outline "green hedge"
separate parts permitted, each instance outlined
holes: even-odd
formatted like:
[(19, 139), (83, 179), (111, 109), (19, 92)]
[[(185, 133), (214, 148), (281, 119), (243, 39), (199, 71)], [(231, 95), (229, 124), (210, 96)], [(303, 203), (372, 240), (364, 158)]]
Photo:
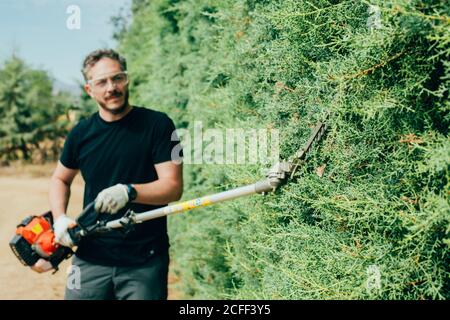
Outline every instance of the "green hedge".
[[(304, 144), (313, 125), (330, 111), (329, 131), (323, 143), (312, 152), (306, 165), (299, 170), (296, 182), (285, 186), (274, 195), (250, 197), (169, 218), (173, 269), (181, 277), (180, 287), (186, 298), (291, 299), (450, 299), (449, 254), (450, 239), (449, 172), (450, 145), (448, 137), (449, 117), (448, 87), (450, 76), (450, 26), (449, 7), (442, 1), (363, 1), (303, 0), (275, 1), (164, 0), (138, 1), (133, 2), (133, 21), (120, 35), (119, 49), (128, 57), (132, 79), (132, 103), (168, 112), (180, 128), (189, 128), (199, 119), (207, 128), (276, 128), (280, 130), (281, 157), (286, 158)], [(185, 200), (255, 181), (261, 177), (261, 165), (185, 165)], [(369, 286), (378, 274), (380, 287)], [(317, 175), (317, 168), (324, 165), (324, 175)]]

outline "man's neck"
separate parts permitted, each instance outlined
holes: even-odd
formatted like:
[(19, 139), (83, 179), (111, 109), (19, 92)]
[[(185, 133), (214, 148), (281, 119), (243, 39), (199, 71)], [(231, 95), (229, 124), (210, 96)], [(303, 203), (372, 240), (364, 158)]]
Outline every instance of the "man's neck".
[(132, 107), (129, 103), (123, 113), (118, 114), (114, 114), (103, 109), (104, 108), (99, 107), (99, 114), (102, 119), (107, 122), (111, 122), (119, 120), (126, 116), (132, 109)]

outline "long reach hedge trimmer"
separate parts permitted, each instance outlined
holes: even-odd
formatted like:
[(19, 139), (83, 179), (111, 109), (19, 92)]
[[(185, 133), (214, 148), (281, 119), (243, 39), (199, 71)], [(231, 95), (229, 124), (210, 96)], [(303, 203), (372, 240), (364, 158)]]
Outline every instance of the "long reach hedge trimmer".
[[(89, 213), (93, 211), (94, 202), (90, 203), (76, 219), (77, 225), (68, 230), (75, 245), (83, 238), (94, 234), (105, 233), (114, 229), (123, 228), (126, 233), (132, 230), (134, 225), (146, 221), (157, 218), (187, 211), (197, 208), (258, 193), (265, 194), (274, 191), (293, 177), (297, 169), (305, 160), (306, 156), (314, 144), (321, 140), (327, 129), (325, 122), (319, 122), (314, 128), (305, 146), (297, 151), (289, 160), (278, 162), (271, 167), (266, 174), (266, 178), (249, 185), (171, 205), (141, 213), (136, 213), (129, 209), (120, 219), (107, 222), (98, 220)], [(72, 250), (54, 243), (54, 236), (52, 228), (52, 216), (50, 211), (40, 216), (30, 216), (25, 219), (17, 226), (16, 234), (10, 242), (10, 246), (19, 260), (26, 266), (32, 266), (41, 258), (50, 262), (56, 271), (59, 264), (73, 254)]]

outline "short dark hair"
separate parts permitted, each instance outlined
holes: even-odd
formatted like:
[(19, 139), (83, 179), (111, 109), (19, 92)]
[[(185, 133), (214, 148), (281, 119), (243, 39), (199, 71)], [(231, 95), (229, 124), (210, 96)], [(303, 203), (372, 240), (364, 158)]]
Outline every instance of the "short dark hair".
[(100, 49), (92, 52), (84, 59), (83, 65), (81, 71), (86, 81), (88, 80), (88, 72), (97, 62), (103, 58), (109, 58), (117, 61), (120, 65), (122, 71), (126, 71), (127, 66), (126, 65), (126, 59), (114, 50), (110, 49)]

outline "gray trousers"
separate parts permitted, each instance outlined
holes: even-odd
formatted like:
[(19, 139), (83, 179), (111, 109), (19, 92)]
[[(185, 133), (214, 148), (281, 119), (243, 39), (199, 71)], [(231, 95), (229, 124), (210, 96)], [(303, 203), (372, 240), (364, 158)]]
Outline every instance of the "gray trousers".
[(168, 253), (162, 253), (152, 257), (146, 264), (136, 267), (112, 267), (93, 264), (74, 256), (72, 262), (72, 271), (68, 278), (65, 291), (65, 300), (72, 300), (167, 300), (167, 289), (169, 257)]

